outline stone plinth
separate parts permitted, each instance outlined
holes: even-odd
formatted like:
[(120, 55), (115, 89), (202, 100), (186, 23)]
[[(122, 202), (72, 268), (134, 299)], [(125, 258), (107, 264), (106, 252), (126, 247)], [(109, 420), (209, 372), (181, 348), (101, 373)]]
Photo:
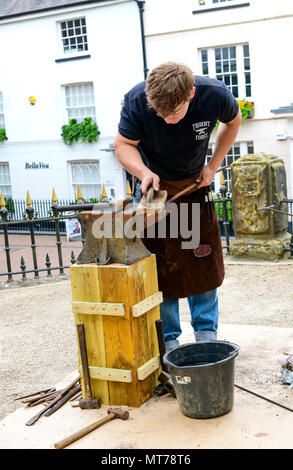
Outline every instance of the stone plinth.
[(276, 203), (275, 209), (287, 212), (287, 204), (279, 202), (287, 196), (286, 175), (283, 159), (267, 154), (248, 154), (241, 157), (231, 165), (232, 183), (232, 201), (233, 223), (235, 238), (231, 243), (231, 255), (235, 257), (256, 258), (268, 260), (277, 260), (290, 254), (283, 249), (290, 248), (291, 235), (287, 232), (288, 222), (288, 215), (268, 210), (258, 210)]

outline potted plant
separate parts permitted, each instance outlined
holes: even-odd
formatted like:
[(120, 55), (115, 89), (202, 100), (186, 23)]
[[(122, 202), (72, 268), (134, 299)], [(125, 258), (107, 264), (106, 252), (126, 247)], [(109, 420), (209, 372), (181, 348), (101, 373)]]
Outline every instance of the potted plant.
[(5, 129), (2, 129), (1, 127), (0, 132), (0, 142), (2, 143), (6, 140), (8, 140), (8, 138), (7, 138)]
[(244, 99), (245, 100), (237, 100), (242, 114), (242, 118), (243, 120), (251, 118), (254, 116), (254, 103), (252, 102), (250, 102)]
[(84, 119), (83, 123), (78, 123), (76, 119), (70, 119), (68, 125), (62, 125), (62, 133), (61, 135), (65, 144), (70, 146), (79, 141), (80, 139), (82, 143), (88, 143), (95, 142), (98, 140), (100, 132), (96, 123), (92, 123), (92, 119), (93, 118), (89, 117)]

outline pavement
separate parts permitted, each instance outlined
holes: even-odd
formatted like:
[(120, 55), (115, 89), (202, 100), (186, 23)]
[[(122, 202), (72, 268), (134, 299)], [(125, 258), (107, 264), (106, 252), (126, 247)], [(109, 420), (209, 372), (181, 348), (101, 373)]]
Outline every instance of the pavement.
[[(161, 397), (154, 396), (138, 408), (122, 407), (129, 411), (130, 416), (127, 421), (116, 419), (93, 431), (66, 448), (71, 449), (146, 449), (292, 449), (292, 437), (291, 432), (293, 420), (292, 412), (242, 390), (234, 386), (234, 406), (228, 414), (212, 419), (194, 419), (183, 415), (179, 409), (177, 400), (168, 394)], [(239, 354), (235, 361), (235, 383), (293, 409), (293, 390), (287, 385), (282, 385), (281, 380), (273, 380), (277, 362), (284, 352), (293, 350), (293, 329), (257, 326), (253, 325), (221, 324), (219, 328), (218, 339), (230, 341), (237, 344), (240, 348)], [(68, 403), (50, 417), (41, 417), (33, 426), (27, 427), (24, 423), (42, 408), (42, 404), (32, 409), (23, 407), (4, 418), (0, 423), (0, 449), (54, 449), (54, 443), (107, 415), (108, 405), (103, 405), (99, 410), (83, 410), (73, 407)], [(189, 322), (182, 322), (182, 333), (179, 343), (184, 344), (193, 341), (193, 334)], [(56, 385), (58, 389), (69, 384), (77, 375), (77, 371), (73, 370)], [(266, 381), (261, 379), (264, 368), (266, 372)]]

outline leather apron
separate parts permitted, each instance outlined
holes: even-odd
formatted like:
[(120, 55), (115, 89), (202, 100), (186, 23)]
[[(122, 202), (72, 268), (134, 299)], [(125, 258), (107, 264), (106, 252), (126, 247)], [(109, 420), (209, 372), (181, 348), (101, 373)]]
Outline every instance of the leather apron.
[[(141, 240), (150, 252), (156, 254), (159, 288), (165, 298), (184, 298), (203, 293), (216, 288), (222, 284), (224, 277), (224, 268), (221, 239), (218, 222), (213, 202), (207, 203), (204, 198), (210, 187), (203, 187), (197, 190), (187, 193), (175, 200), (172, 204), (177, 204), (178, 212), (178, 238), (170, 238), (170, 214), (166, 218), (166, 238), (158, 238), (157, 226), (156, 222), (156, 233), (155, 238), (146, 238), (146, 230)], [(196, 249), (182, 249), (181, 243), (189, 240), (181, 237), (179, 224), (180, 220), (180, 203), (188, 203), (188, 221), (192, 221), (192, 203), (200, 203), (200, 246)], [(195, 181), (195, 177), (179, 181), (160, 180), (160, 190), (168, 190), (168, 199)]]

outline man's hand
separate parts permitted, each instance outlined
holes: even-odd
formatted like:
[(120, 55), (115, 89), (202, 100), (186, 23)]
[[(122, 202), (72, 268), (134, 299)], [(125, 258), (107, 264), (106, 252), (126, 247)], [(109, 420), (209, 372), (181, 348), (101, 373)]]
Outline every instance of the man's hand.
[(197, 186), (197, 190), (198, 189), (202, 187), (211, 185), (212, 182), (214, 178), (216, 171), (212, 168), (211, 168), (209, 164), (206, 164), (202, 169), (196, 179), (196, 183), (197, 182), (201, 183)]
[(159, 191), (160, 187), (159, 185), (160, 179), (158, 175), (149, 170), (148, 170), (144, 172), (142, 176), (140, 188), (142, 193), (147, 196), (147, 191), (151, 185), (153, 187), (155, 191)]

